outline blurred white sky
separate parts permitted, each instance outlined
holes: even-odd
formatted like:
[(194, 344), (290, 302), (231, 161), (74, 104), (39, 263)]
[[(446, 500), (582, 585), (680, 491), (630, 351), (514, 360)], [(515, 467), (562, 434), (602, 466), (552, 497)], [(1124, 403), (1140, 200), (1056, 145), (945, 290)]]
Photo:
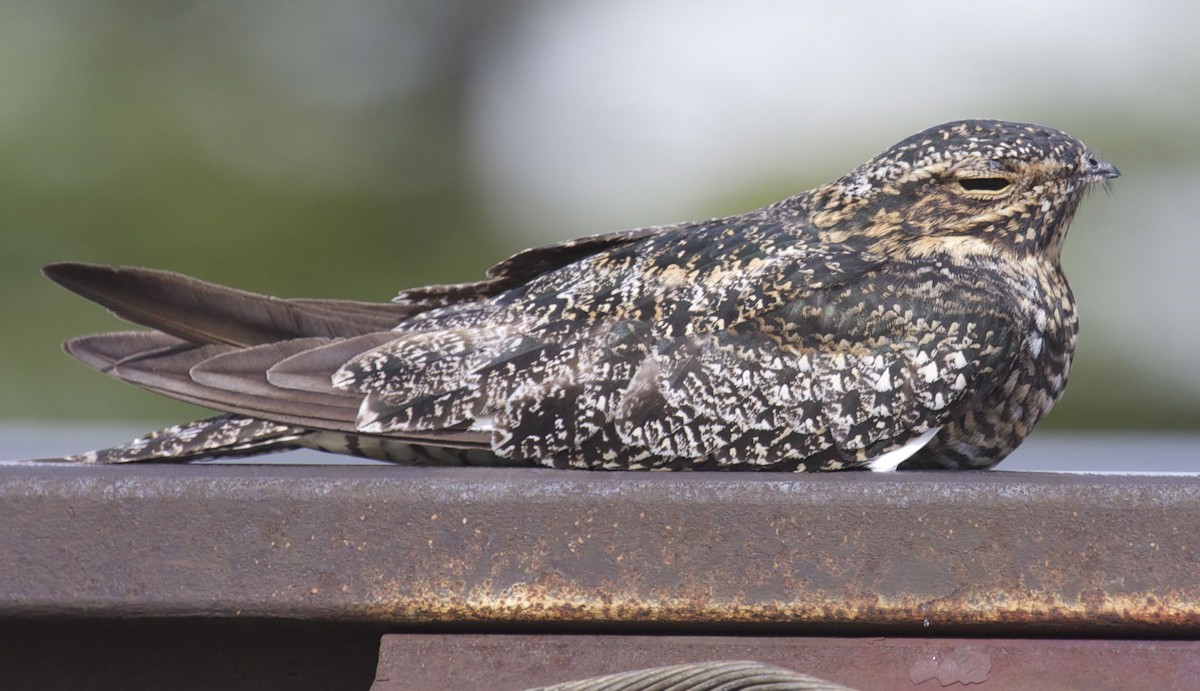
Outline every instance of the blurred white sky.
[(907, 135), (943, 121), (971, 116), (1043, 121), (1082, 136), (1104, 152), (1103, 134), (1113, 126), (1174, 128), (1194, 140), (1200, 130), (1194, 114), (1200, 86), (1200, 3), (1047, 2), (1012, 0), (1002, 3), (920, 2), (795, 3), (786, 0), (731, 3), (715, 1), (622, 0), (602, 3), (576, 2), (542, 3), (495, 37), (476, 62), (472, 125), (481, 179), (496, 206), (522, 225), (534, 224), (548, 235), (569, 219), (584, 217), (604, 228), (673, 221), (724, 196), (730, 182), (781, 175), (819, 182), (846, 170)]

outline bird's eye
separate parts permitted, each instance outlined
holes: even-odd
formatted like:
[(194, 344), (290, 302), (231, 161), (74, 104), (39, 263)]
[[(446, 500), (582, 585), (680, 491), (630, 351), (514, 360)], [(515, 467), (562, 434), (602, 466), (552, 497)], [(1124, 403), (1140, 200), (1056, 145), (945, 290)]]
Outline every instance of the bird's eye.
[(962, 189), (969, 192), (984, 193), (998, 193), (1003, 191), (1010, 185), (1010, 181), (1003, 177), (976, 177), (972, 178), (964, 178), (957, 180)]

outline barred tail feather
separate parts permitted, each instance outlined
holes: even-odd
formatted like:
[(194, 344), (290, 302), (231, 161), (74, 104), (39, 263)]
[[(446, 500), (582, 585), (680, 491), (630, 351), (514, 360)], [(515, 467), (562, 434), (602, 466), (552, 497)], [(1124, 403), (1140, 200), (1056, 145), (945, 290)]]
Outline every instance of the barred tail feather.
[(67, 461), (97, 464), (114, 464), (144, 461), (177, 462), (217, 458), (229, 458), (302, 448), (297, 441), (309, 434), (307, 430), (277, 423), (236, 415), (221, 415), (162, 429), (122, 445), (66, 457)]

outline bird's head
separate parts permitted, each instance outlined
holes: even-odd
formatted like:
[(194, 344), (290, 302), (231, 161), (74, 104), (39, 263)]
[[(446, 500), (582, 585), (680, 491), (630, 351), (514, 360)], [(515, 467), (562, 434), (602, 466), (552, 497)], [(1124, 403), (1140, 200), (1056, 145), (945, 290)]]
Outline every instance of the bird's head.
[(835, 182), (814, 191), (812, 210), (816, 224), (834, 240), (856, 238), (869, 241), (873, 249), (892, 256), (940, 253), (967, 255), (1005, 253), (1046, 256), (1057, 261), (1068, 225), (1085, 190), (1120, 175), (1113, 165), (1099, 159), (1075, 138), (1054, 128), (995, 120), (965, 120), (940, 125), (907, 138)]

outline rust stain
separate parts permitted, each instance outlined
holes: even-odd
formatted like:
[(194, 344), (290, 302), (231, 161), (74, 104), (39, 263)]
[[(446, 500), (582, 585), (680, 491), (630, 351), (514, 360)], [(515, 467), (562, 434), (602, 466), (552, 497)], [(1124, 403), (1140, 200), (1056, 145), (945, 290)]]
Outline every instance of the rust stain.
[[(403, 577), (380, 579), (364, 602), (364, 617), (402, 621), (551, 623), (556, 622), (650, 622), (700, 624), (818, 624), (915, 627), (932, 636), (948, 627), (997, 625), (1103, 629), (1134, 626), (1192, 630), (1200, 629), (1200, 571), (1193, 559), (1198, 533), (1180, 534), (1183, 525), (1200, 525), (1200, 509), (1180, 502), (1179, 487), (1171, 487), (1164, 502), (1144, 486), (1120, 501), (1067, 492), (1070, 483), (999, 485), (999, 492), (963, 491), (951, 477), (903, 493), (881, 494), (868, 482), (854, 502), (804, 503), (795, 507), (736, 501), (681, 502), (660, 494), (631, 508), (582, 506), (580, 512), (541, 512), (535, 540), (511, 540), (509, 524), (486, 512), (451, 520), (434, 538), (435, 548)], [(1173, 536), (1173, 550), (1161, 548)]]
[(513, 584), (497, 591), (488, 580), (474, 585), (447, 582), (426, 590), (417, 584), (392, 581), (373, 593), (362, 613), (371, 619), (422, 622), (502, 622), (537, 623), (588, 622), (629, 623), (634, 622), (740, 624), (842, 624), (919, 626), (932, 636), (946, 627), (981, 625), (1037, 625), (1063, 627), (1117, 628), (1141, 625), (1183, 630), (1200, 629), (1200, 601), (1194, 592), (1107, 597), (1102, 606), (1080, 600), (1068, 601), (1047, 593), (1027, 598), (1009, 593), (981, 593), (929, 602), (907, 597), (848, 598), (843, 595), (821, 592), (806, 593), (791, 602), (752, 602), (741, 600), (715, 600), (700, 592), (691, 596), (649, 596), (632, 588), (618, 590), (578, 588), (553, 575), (537, 583)]
[(964, 627), (1018, 631), (1030, 626), (1061, 633), (1194, 635), (1200, 627), (1200, 478), (1127, 478), (988, 473), (909, 473), (880, 478), (865, 473), (831, 477), (595, 474), (547, 471), (291, 468), (8, 469), (0, 479), (0, 542), (7, 556), (0, 568), (0, 614), (230, 615), (426, 623), (555, 624), (661, 623), (689, 626), (836, 627), (861, 633), (883, 626), (917, 635), (942, 635)]

